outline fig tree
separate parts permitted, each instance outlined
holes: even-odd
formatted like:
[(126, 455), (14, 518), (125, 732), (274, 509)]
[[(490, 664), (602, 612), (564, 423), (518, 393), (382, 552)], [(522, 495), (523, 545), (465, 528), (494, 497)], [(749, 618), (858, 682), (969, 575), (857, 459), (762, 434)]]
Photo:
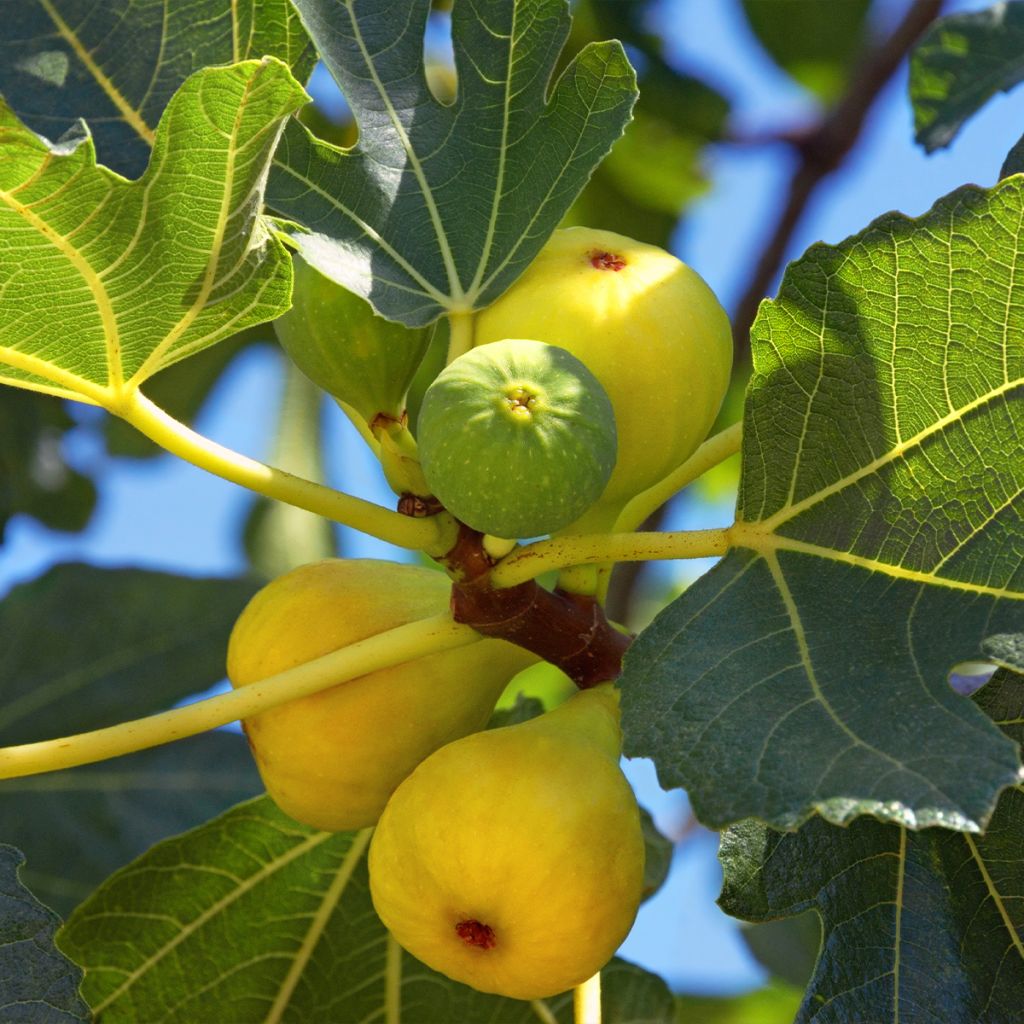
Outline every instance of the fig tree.
[(426, 391), (418, 419), (419, 453), (425, 478), (432, 492), (453, 515), (480, 532), (504, 538), (530, 537), (553, 532), (572, 522), (598, 498), (612, 473), (616, 455), (615, 417), (605, 389), (581, 361), (564, 349), (532, 340), (506, 339), (461, 355), (444, 369)]
[[(302, 823), (332, 831), (373, 825), (394, 788), (423, 759), (443, 744), (483, 727), (508, 680), (536, 658), (508, 642), (488, 639), (463, 648), (422, 658), (371, 673), (256, 715), (243, 724), (268, 793), (283, 810)], [(236, 623), (229, 642), (227, 671), (234, 687), (247, 685), (388, 629), (443, 612), (448, 607), (450, 586), (446, 576), (430, 569), (382, 561), (331, 559), (303, 566), (274, 580), (255, 595)]]
[(379, 916), (402, 946), (433, 969), (479, 990), (526, 1000), (550, 996), (584, 982), (605, 965), (629, 931), (641, 899), (645, 855), (638, 806), (619, 765), (621, 743), (616, 692), (608, 684), (578, 693), (555, 710), (524, 723), (464, 737), (432, 754), (399, 786), (382, 815), (369, 849), (370, 893)]
[(492, 305), (477, 314), (474, 343), (484, 347), (509, 337), (530, 337), (565, 348), (579, 358), (599, 380), (612, 400), (618, 432), (618, 458), (615, 470), (597, 505), (586, 516), (579, 529), (607, 528), (630, 498), (661, 480), (694, 451), (710, 430), (728, 387), (732, 358), (732, 341), (728, 318), (711, 290), (696, 272), (666, 251), (611, 232), (575, 227), (556, 231), (518, 281)]

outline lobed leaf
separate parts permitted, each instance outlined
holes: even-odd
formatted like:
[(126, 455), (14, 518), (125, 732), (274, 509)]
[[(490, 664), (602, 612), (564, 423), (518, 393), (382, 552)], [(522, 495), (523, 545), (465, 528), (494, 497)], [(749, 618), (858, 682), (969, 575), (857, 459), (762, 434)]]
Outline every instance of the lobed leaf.
[[(481, 994), (447, 979), (409, 957), (389, 937), (370, 902), (365, 854), (370, 832), (325, 834), (300, 826), (277, 810), (268, 797), (241, 805), (196, 830), (163, 843), (109, 879), (70, 919), (60, 935), (60, 947), (85, 963), (87, 970), (84, 992), (95, 1013), (107, 1022), (149, 1020), (190, 1024), (199, 1017), (224, 1022), (390, 1019), (442, 1024), (454, 1021), (492, 1021), (496, 1024), (535, 1024), (538, 1019), (567, 1023), (572, 1020), (572, 994), (529, 1003)], [(672, 997), (660, 980), (619, 960), (605, 972), (604, 1017), (613, 1024), (670, 1024), (673, 1018)]]
[(184, 79), (205, 67), (273, 56), (287, 64), (300, 82), (312, 71), (315, 55), (289, 0), (190, 0), (189, 4), (154, 0), (21, 0), (5, 9), (4, 32), (0, 39), (0, 92), (20, 119), (34, 131), (53, 139), (65, 133), (79, 117), (88, 122), (102, 164), (128, 177), (137, 177), (145, 169), (162, 112)]
[(18, 868), (25, 862), (22, 853), (13, 847), (0, 844), (0, 1013), (4, 1020), (21, 1024), (65, 1024), (89, 1020), (88, 1009), (78, 991), (82, 976), (82, 970), (60, 953), (54, 945), (53, 936), (60, 923), (56, 915), (38, 902), (18, 879)]
[(950, 143), (965, 121), (1000, 91), (1008, 91), (1024, 79), (1024, 3), (1000, 2), (984, 10), (953, 14), (935, 21), (924, 34), (911, 55), (909, 89), (914, 111), (916, 140), (929, 153)]
[[(927, 1024), (937, 1021), (971, 1021), (980, 1024), (1014, 1024), (1024, 1003), (1024, 790), (1018, 787), (1004, 794), (984, 836), (930, 829), (916, 833), (865, 818), (842, 830), (815, 819), (790, 836), (774, 832), (757, 822), (744, 822), (723, 834), (721, 856), (725, 877), (720, 903), (728, 912), (757, 922), (813, 909), (821, 916), (825, 942), (796, 1023), (860, 1021)], [(974, 697), (1017, 742), (1024, 738), (1024, 678), (1003, 670)]]
[(291, 278), (290, 262), (281, 243), (270, 236), (260, 216), (264, 181), (284, 120), (306, 97), (283, 64), (271, 58), (196, 73), (180, 89), (167, 108), (157, 130), (150, 166), (138, 181), (128, 182), (96, 164), (93, 142), (83, 124), (54, 145), (31, 132), (0, 102), (0, 144), (5, 150), (0, 175), (0, 382), (111, 406), (155, 372), (250, 325), (273, 318), (288, 307)]
[(654, 757), (663, 785), (688, 787), (697, 816), (716, 827), (752, 816), (791, 829), (815, 812), (840, 824), (866, 812), (916, 829), (936, 824), (976, 832), (992, 813), (999, 791), (1019, 780), (1019, 751), (973, 704), (954, 693), (946, 679), (954, 663), (978, 658), (984, 638), (1019, 625), (1024, 599), (1024, 345), (1024, 294), (1020, 224), (1024, 221), (1024, 180), (1013, 178), (989, 191), (967, 187), (945, 198), (919, 221), (889, 214), (838, 246), (817, 245), (787, 270), (778, 298), (763, 305), (752, 333), (754, 368), (745, 414), (741, 489), (729, 556), (661, 614), (627, 654), (622, 682), (626, 754)]
[(459, 90), (451, 106), (438, 101), (427, 86), (422, 46), (430, 0), (296, 0), (296, 7), (326, 66), (340, 85), (359, 125), (359, 142), (348, 151), (320, 141), (295, 120), (286, 129), (271, 178), (269, 202), (278, 211), (307, 228), (293, 237), (304, 257), (321, 272), (368, 299), (381, 314), (413, 326), (427, 324), (445, 312), (486, 306), (507, 288), (539, 250), (628, 121), (636, 94), (634, 74), (619, 43), (588, 44), (549, 87), (553, 69), (568, 32), (569, 18), (565, 0), (478, 0), (454, 4), (451, 23)]

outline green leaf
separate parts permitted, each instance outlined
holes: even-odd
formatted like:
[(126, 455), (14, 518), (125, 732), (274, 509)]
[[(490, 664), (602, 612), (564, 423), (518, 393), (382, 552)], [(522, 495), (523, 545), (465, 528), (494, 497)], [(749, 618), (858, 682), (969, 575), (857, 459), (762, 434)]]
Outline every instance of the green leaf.
[(161, 840), (198, 825), (236, 803), (260, 793), (264, 789), (244, 738), (224, 731), (214, 731), (101, 764), (0, 782), (0, 834), (25, 852), (28, 864), (21, 872), (26, 884), (51, 908), (66, 916), (91, 893), (105, 878)]
[(675, 846), (657, 827), (651, 814), (641, 806), (640, 810), (645, 849), (645, 858), (643, 888), (643, 899), (647, 900), (659, 890), (667, 878), (671, 867)]
[(145, 169), (160, 117), (175, 92), (189, 75), (206, 67), (274, 55), (289, 66), (297, 79), (305, 81), (316, 57), (289, 0), (193, 0), (187, 4), (153, 0), (22, 0), (5, 10), (4, 32), (0, 40), (0, 92), (20, 119), (33, 130), (52, 139), (62, 135), (79, 117), (88, 121), (102, 163), (128, 177), (137, 177)]
[(754, 368), (745, 411), (741, 490), (729, 555), (658, 617), (627, 654), (622, 682), (626, 754), (654, 757), (663, 785), (687, 787), (700, 820), (719, 826), (752, 816), (791, 829), (815, 811), (840, 824), (866, 812), (916, 829), (934, 824), (976, 831), (990, 815), (1000, 790), (1018, 779), (1019, 752), (971, 703), (955, 694), (946, 679), (954, 663), (977, 658), (985, 637), (1020, 625), (1024, 587), (1020, 566), (1024, 504), (1024, 345), (1024, 285), (1020, 225), (1024, 215), (1024, 180), (1013, 178), (989, 191), (967, 188), (954, 193), (917, 221), (890, 214), (836, 247), (817, 245), (787, 270), (778, 298), (763, 305), (752, 332)]
[(258, 585), (253, 581), (186, 578), (139, 570), (105, 570), (83, 565), (61, 565), (34, 581), (15, 588), (0, 605), (0, 636), (3, 640), (3, 657), (0, 661), (0, 744), (29, 742), (109, 725), (160, 710), (223, 679), (227, 638), (235, 619)]
[(833, 102), (842, 94), (857, 59), (863, 50), (870, 0), (842, 0), (825, 4), (818, 0), (743, 0), (742, 5), (751, 29), (764, 48), (779, 67), (825, 102)]
[(140, 180), (131, 183), (94, 163), (93, 143), (82, 125), (55, 145), (31, 133), (0, 103), (0, 233), (4, 246), (0, 270), (0, 381), (113, 407), (151, 374), (250, 325), (271, 319), (288, 307), (291, 264), (281, 243), (270, 237), (259, 214), (267, 168), (285, 117), (306, 98), (283, 64), (271, 58), (197, 73), (186, 81), (167, 108), (157, 130), (152, 162)]
[(985, 657), (1007, 668), (1024, 673), (1024, 634), (1003, 634), (987, 638), (981, 646)]
[[(163, 843), (107, 881), (71, 918), (59, 936), (60, 947), (86, 964), (85, 997), (105, 1022), (153, 1020), (191, 1024), (199, 1017), (220, 1022), (398, 1019), (424, 1024), (487, 1020), (499, 1024), (536, 1024), (536, 1020), (572, 1021), (571, 994), (532, 1004), (481, 994), (448, 980), (409, 957), (389, 937), (373, 910), (369, 895), (365, 853), (370, 833), (319, 833), (298, 825), (278, 811), (267, 797), (237, 807), (199, 829)], [(671, 1022), (673, 1001), (663, 983), (633, 966), (614, 961), (606, 973), (604, 1004), (608, 1022)]]
[(30, 515), (52, 529), (80, 531), (89, 520), (95, 504), (96, 492), (91, 480), (68, 465), (63, 458), (62, 443), (66, 431), (74, 425), (63, 404), (55, 398), (5, 388), (0, 391), (0, 541), (9, 517), (21, 513)]
[(61, 954), (54, 945), (53, 936), (60, 924), (59, 918), (35, 899), (18, 879), (18, 869), (25, 860), (21, 852), (10, 846), (0, 844), (0, 1013), (4, 1020), (26, 1024), (68, 1024), (89, 1019), (88, 1009), (78, 992), (82, 977), (82, 970)]
[(309, 230), (294, 237), (304, 257), (321, 272), (368, 299), (381, 314), (413, 326), (425, 325), (449, 310), (467, 310), (488, 304), (506, 289), (539, 250), (627, 122), (636, 92), (633, 72), (619, 43), (592, 44), (580, 52), (549, 90), (552, 69), (568, 33), (569, 17), (564, 0), (485, 0), (455, 4), (451, 18), (459, 93), (451, 106), (437, 101), (427, 86), (423, 62), (423, 36), (430, 0), (295, 0), (302, 19), (323, 60), (343, 90), (359, 125), (360, 141), (347, 151), (317, 140), (296, 120), (286, 130), (270, 181), (270, 205)]
[(1000, 170), (999, 175), (1000, 179), (1024, 172), (1024, 136), (1015, 143), (1015, 144), (1008, 153)]
[(1001, 2), (985, 10), (951, 15), (937, 20), (925, 33), (911, 55), (909, 89), (914, 110), (916, 141), (929, 152), (949, 145), (965, 121), (1000, 91), (1008, 91), (1024, 79), (1024, 4)]
[(801, 994), (799, 990), (774, 981), (764, 988), (737, 996), (722, 997), (702, 996), (677, 996), (677, 1024), (791, 1024), (800, 1004)]
[[(722, 835), (721, 856), (725, 877), (720, 903), (727, 912), (758, 922), (815, 909), (825, 929), (823, 950), (796, 1022), (833, 1020), (921, 1024), (944, 1021), (1014, 1024), (1024, 1003), (1024, 790), (1018, 787), (1004, 794), (983, 837), (932, 828), (918, 833), (864, 818), (842, 830), (815, 819), (790, 836), (775, 832), (756, 822), (744, 822)], [(1018, 742), (1024, 735), (1024, 678), (1003, 671), (974, 698)]]

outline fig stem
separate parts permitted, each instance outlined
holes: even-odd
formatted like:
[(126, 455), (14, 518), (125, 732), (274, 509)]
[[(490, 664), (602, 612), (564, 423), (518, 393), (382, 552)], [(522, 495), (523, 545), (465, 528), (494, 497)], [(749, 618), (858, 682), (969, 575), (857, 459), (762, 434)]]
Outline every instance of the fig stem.
[(203, 436), (176, 420), (138, 391), (131, 391), (109, 406), (109, 411), (120, 416), (146, 436), (169, 452), (209, 472), (267, 497), (299, 507), (403, 548), (423, 550), (429, 554), (440, 554), (450, 549), (455, 540), (455, 531), (447, 518), (411, 518), (364, 500), (296, 476), (233, 451)]
[(475, 315), (472, 311), (466, 312), (457, 312), (453, 311), (448, 314), (450, 333), (446, 365), (452, 363), (455, 359), (471, 350), (474, 342)]
[(116, 757), (194, 735), (264, 711), (300, 697), (305, 697), (364, 674), (429, 655), (462, 647), (482, 639), (471, 627), (457, 623), (446, 613), (388, 630), (247, 686), (162, 713), (79, 734), (0, 749), (0, 778), (14, 778), (78, 766)]
[(490, 572), (490, 584), (496, 588), (509, 588), (522, 584), (546, 572), (572, 566), (628, 561), (667, 560), (690, 558), (717, 557), (724, 555), (730, 547), (727, 528), (688, 531), (598, 534), (559, 537), (533, 543), (518, 549), (497, 564)]
[(709, 438), (686, 460), (659, 482), (632, 498), (619, 515), (615, 523), (615, 532), (625, 532), (636, 530), (654, 511), (703, 474), (740, 450), (742, 438), (742, 422), (737, 422)]
[(575, 988), (573, 1001), (574, 1011), (574, 1024), (602, 1024), (601, 987), (601, 977), (599, 972)]

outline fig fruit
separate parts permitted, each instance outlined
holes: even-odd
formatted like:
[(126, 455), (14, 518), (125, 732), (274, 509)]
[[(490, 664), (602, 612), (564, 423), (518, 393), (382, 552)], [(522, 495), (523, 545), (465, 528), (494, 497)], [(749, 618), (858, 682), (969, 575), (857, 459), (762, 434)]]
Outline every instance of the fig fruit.
[(637, 802), (619, 766), (620, 744), (617, 693), (608, 684), (578, 693), (553, 711), (526, 722), (465, 737), (430, 755), (398, 788), (381, 816), (369, 852), (370, 889), (377, 913), (401, 945), (428, 966), (479, 990), (520, 999), (545, 998), (581, 983), (603, 967), (629, 932), (642, 894), (645, 851)]
[(616, 458), (616, 428), (611, 403), (601, 384), (579, 360), (564, 349), (531, 340), (506, 339), (461, 355), (443, 370), (426, 391), (418, 419), (419, 454), (426, 483), (448, 511), (474, 529), (502, 538), (530, 537), (552, 532), (572, 522), (599, 497), (611, 474)]
[(293, 257), (294, 279), (292, 308), (273, 323), (278, 339), (290, 358), (313, 382), (352, 409), (370, 425), (379, 416), (398, 421), (404, 413), (406, 392), (430, 343), (432, 328), (412, 329), (378, 316), (366, 300), (326, 277), (295, 253)]
[[(243, 725), (268, 792), (282, 810), (303, 823), (331, 832), (374, 824), (392, 791), (420, 761), (444, 744), (484, 726), (505, 685), (519, 671), (537, 658), (504, 640), (488, 640), (377, 671), (251, 717)], [(233, 627), (228, 650), (228, 676), (235, 687), (247, 685), (388, 629), (443, 612), (449, 606), (450, 580), (435, 570), (382, 561), (331, 559), (303, 566), (272, 581), (254, 596)]]
[(728, 387), (732, 360), (732, 341), (729, 322), (714, 294), (698, 274), (668, 252), (611, 232), (575, 227), (556, 231), (522, 276), (497, 301), (476, 316), (475, 344), (485, 346), (509, 337), (533, 338), (568, 349), (590, 369), (611, 396), (618, 432), (618, 460), (608, 486), (580, 529), (609, 527), (621, 509), (632, 497), (661, 480), (695, 450), (712, 426)]

